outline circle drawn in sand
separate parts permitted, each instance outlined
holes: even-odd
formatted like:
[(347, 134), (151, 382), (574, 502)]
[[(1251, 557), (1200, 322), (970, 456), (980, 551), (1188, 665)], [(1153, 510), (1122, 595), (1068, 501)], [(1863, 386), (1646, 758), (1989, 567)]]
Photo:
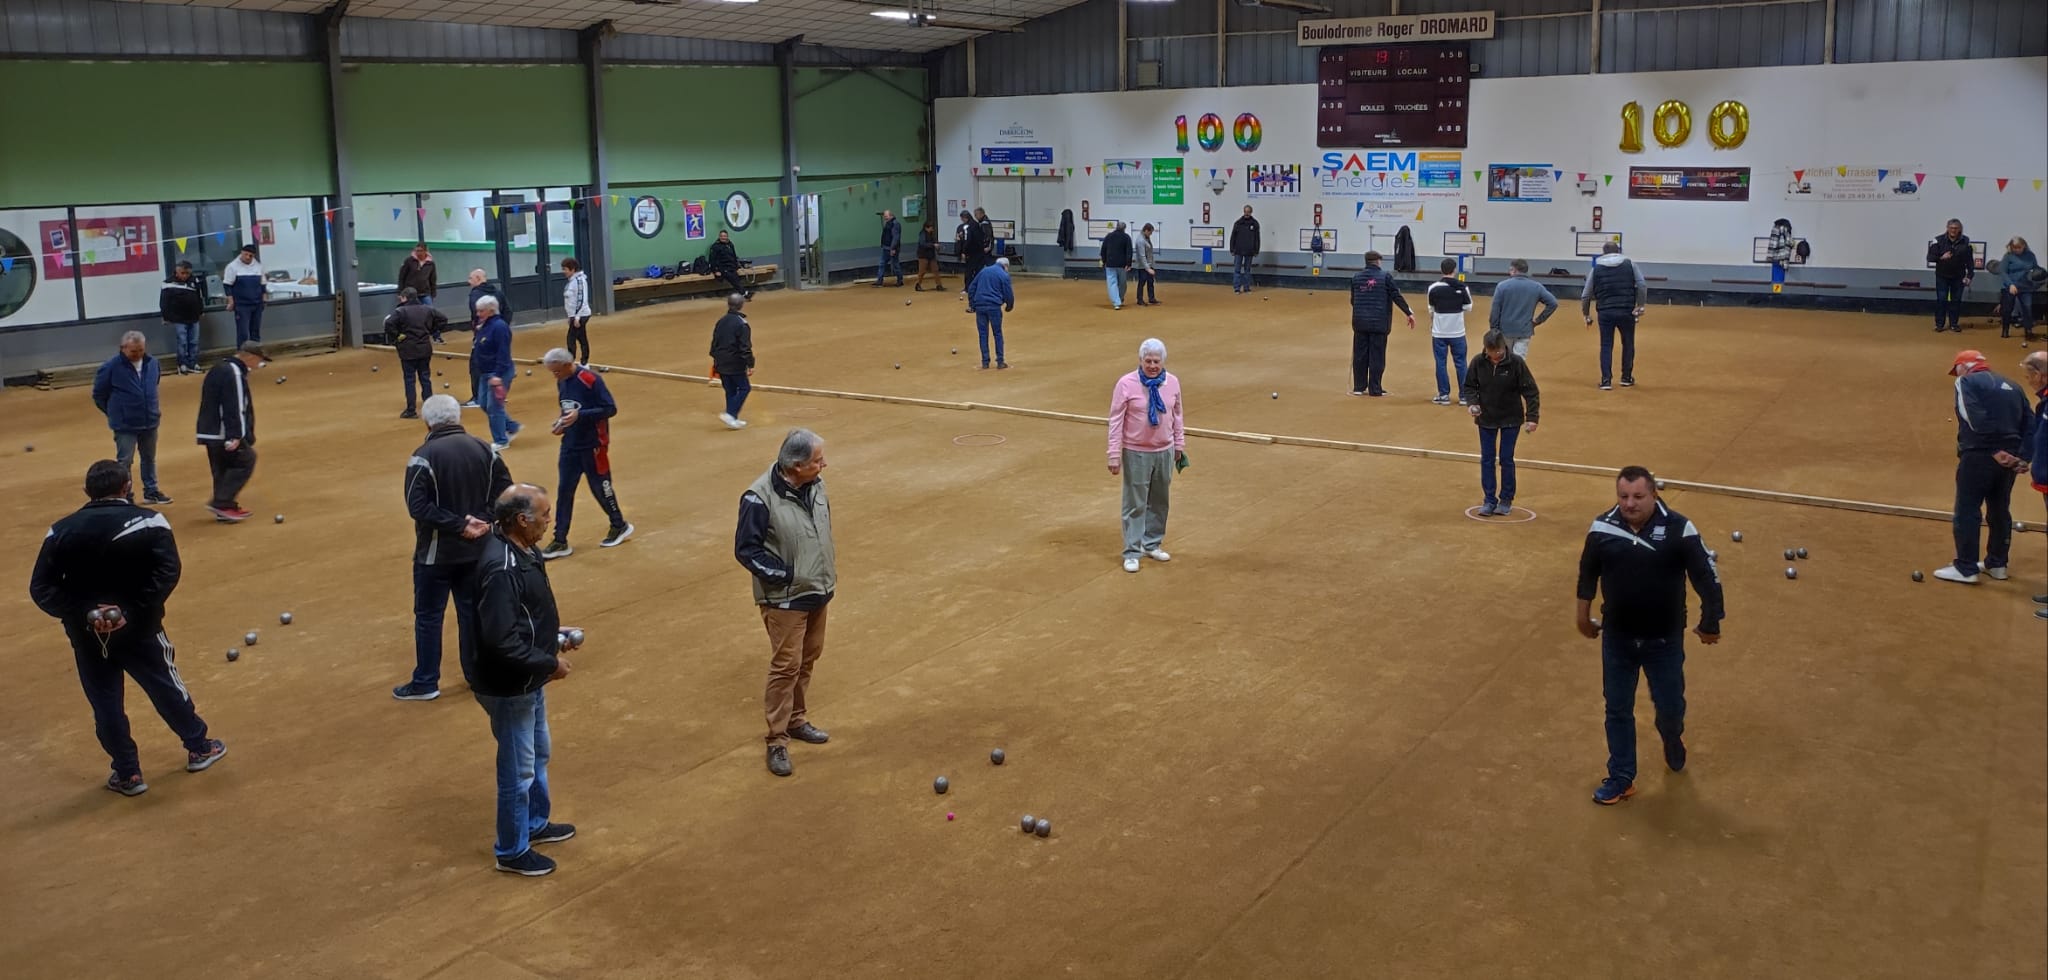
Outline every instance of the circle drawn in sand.
[(1001, 445), (1007, 442), (1007, 438), (1003, 435), (990, 433), (969, 433), (954, 437), (952, 441), (956, 446), (969, 447), (991, 447)]
[(1464, 513), (1468, 518), (1478, 522), (1492, 524), (1507, 525), (1531, 522), (1537, 518), (1536, 513), (1526, 508), (1511, 505), (1511, 514), (1509, 519), (1498, 519), (1490, 517), (1482, 517), (1478, 515), (1478, 505), (1466, 509)]

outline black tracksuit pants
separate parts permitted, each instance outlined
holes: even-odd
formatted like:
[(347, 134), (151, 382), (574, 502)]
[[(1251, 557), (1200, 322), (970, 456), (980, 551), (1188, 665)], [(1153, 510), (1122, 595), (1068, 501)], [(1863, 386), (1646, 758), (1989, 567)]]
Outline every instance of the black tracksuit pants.
[(237, 497), (252, 476), (257, 457), (253, 445), (246, 441), (241, 442), (236, 450), (228, 451), (222, 442), (206, 442), (206, 449), (213, 482), (212, 500), (209, 505), (221, 509), (234, 509), (238, 507)]
[(107, 636), (104, 650), (99, 636), (81, 628), (69, 630), (81, 684), (94, 713), (96, 737), (109, 757), (114, 775), (124, 778), (140, 774), (139, 755), (124, 708), (125, 677), (132, 677), (170, 729), (179, 737), (188, 752), (204, 752), (208, 747), (208, 728), (199, 715), (175, 666), (172, 645), (163, 631), (149, 632), (133, 623)]
[(1384, 393), (1381, 383), (1386, 364), (1389, 332), (1369, 333), (1354, 329), (1352, 360), (1352, 391), (1378, 395)]
[(555, 497), (556, 517), (554, 540), (568, 541), (578, 484), (587, 480), (593, 494), (609, 519), (611, 529), (623, 528), (628, 523), (624, 517), (617, 498), (610, 469), (607, 448), (573, 450), (565, 447), (560, 451), (558, 472), (559, 488)]

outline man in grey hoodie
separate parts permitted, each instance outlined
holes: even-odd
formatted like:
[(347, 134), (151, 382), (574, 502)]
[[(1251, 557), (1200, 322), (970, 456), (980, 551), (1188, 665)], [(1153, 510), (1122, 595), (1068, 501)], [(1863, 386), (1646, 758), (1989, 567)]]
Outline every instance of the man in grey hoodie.
[(1603, 253), (1589, 272), (1582, 291), (1582, 315), (1589, 326), (1594, 323), (1593, 311), (1597, 305), (1600, 336), (1601, 390), (1612, 390), (1612, 356), (1616, 332), (1620, 333), (1622, 344), (1621, 385), (1627, 387), (1634, 386), (1635, 334), (1637, 322), (1647, 304), (1647, 286), (1641, 271), (1623, 254), (1619, 242), (1609, 241), (1603, 247)]
[[(1558, 309), (1558, 302), (1548, 289), (1528, 277), (1529, 266), (1526, 259), (1517, 258), (1510, 261), (1510, 277), (1496, 286), (1490, 303), (1489, 328), (1500, 330), (1509, 341), (1511, 351), (1519, 357), (1526, 358), (1535, 327), (1549, 318)], [(1540, 303), (1544, 308), (1539, 316), (1535, 311)]]

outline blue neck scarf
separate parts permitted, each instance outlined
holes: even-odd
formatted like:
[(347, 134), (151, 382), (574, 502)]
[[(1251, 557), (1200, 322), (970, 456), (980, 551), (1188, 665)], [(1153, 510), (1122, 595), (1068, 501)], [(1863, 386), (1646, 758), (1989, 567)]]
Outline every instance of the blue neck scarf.
[(1138, 374), (1140, 380), (1147, 390), (1147, 408), (1149, 425), (1159, 426), (1161, 415), (1167, 411), (1161, 393), (1161, 387), (1166, 377), (1163, 368), (1157, 377), (1147, 377), (1141, 368)]

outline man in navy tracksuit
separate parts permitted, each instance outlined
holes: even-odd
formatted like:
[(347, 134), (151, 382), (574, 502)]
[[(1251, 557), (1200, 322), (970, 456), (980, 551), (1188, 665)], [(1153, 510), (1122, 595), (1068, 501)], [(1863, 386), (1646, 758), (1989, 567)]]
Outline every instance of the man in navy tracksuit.
[(617, 414), (616, 404), (600, 376), (593, 370), (576, 362), (566, 349), (558, 348), (546, 352), (542, 363), (557, 380), (562, 414), (552, 429), (562, 439), (559, 460), (559, 488), (555, 496), (558, 513), (552, 542), (541, 553), (545, 559), (558, 559), (574, 554), (568, 542), (577, 483), (587, 479), (594, 496), (610, 520), (609, 530), (600, 547), (611, 548), (625, 542), (636, 530), (623, 516), (616, 494), (609, 459), (609, 420)]
[(428, 431), (425, 442), (412, 452), (405, 469), (405, 501), (416, 531), (413, 571), (416, 667), (409, 681), (393, 689), (394, 699), (423, 702), (439, 698), (444, 614), (452, 593), (455, 605), (459, 647), (464, 663), (472, 659), (476, 628), (475, 564), (491, 528), (490, 517), (495, 500), (512, 484), (505, 462), (484, 441), (468, 434), (461, 425), (461, 410), (454, 397), (443, 394), (427, 398), (422, 407)]
[(509, 392), (515, 380), (511, 329), (496, 298), (484, 296), (477, 300), (478, 322), (473, 335), (471, 359), (476, 371), (476, 383), (473, 397), (486, 413), (494, 446), (502, 452), (522, 430), (522, 425), (509, 416)]
[[(1955, 375), (1955, 410), (1957, 429), (1956, 495), (1952, 518), (1956, 556), (1951, 565), (1935, 569), (1935, 578), (1963, 584), (1977, 584), (1980, 572), (1996, 580), (2005, 581), (2012, 534), (2009, 498), (2018, 473), (2015, 465), (2032, 435), (2033, 418), (2019, 385), (1991, 371), (1984, 355), (1975, 349), (1957, 353), (1950, 372)], [(1990, 526), (1981, 567), (1978, 560), (1980, 521)]]
[(1611, 390), (1614, 340), (1619, 332), (1622, 347), (1621, 384), (1626, 387), (1634, 386), (1635, 334), (1637, 321), (1647, 303), (1647, 284), (1639, 269), (1623, 254), (1619, 242), (1609, 241), (1603, 247), (1603, 253), (1589, 272), (1582, 293), (1582, 315), (1590, 326), (1594, 321), (1592, 312), (1597, 306), (1600, 343), (1601, 390)]
[(265, 271), (257, 257), (256, 245), (250, 244), (242, 247), (236, 258), (223, 269), (223, 286), (227, 296), (227, 306), (235, 317), (237, 333), (237, 345), (260, 341), (261, 324), (267, 292)]
[(207, 508), (220, 522), (239, 522), (251, 516), (238, 502), (238, 495), (251, 478), (256, 462), (253, 401), (249, 384), (249, 373), (267, 361), (264, 349), (253, 341), (242, 344), (237, 351), (210, 370), (203, 379), (196, 425), (196, 442), (206, 449), (214, 489)]
[[(1642, 466), (1621, 469), (1616, 480), (1617, 505), (1593, 521), (1580, 557), (1577, 591), (1577, 629), (1584, 637), (1601, 639), (1608, 775), (1593, 793), (1593, 802), (1611, 806), (1634, 795), (1637, 772), (1634, 710), (1638, 673), (1647, 678), (1667, 765), (1674, 773), (1684, 768), (1688, 754), (1683, 740), (1685, 707), (1683, 669), (1687, 579), (1700, 597), (1702, 612), (1695, 634), (1707, 645), (1718, 643), (1724, 611), (1722, 589), (1714, 563), (1693, 523), (1658, 500), (1654, 476)], [(1601, 622), (1592, 620), (1592, 602), (1597, 594), (1603, 598)]]
[(124, 707), (124, 674), (133, 678), (187, 750), (186, 771), (197, 772), (208, 768), (225, 753), (225, 744), (210, 737), (175, 666), (173, 646), (163, 630), (165, 605), (180, 579), (181, 564), (168, 521), (161, 514), (132, 504), (128, 469), (114, 460), (99, 460), (88, 469), (84, 487), (90, 503), (49, 528), (33, 569), (29, 593), (40, 610), (61, 621), (72, 646), (80, 680), (94, 713), (96, 734), (112, 765), (106, 788), (130, 797), (147, 791)]
[(145, 337), (138, 331), (129, 331), (122, 337), (118, 353), (102, 364), (95, 376), (93, 391), (94, 404), (103, 412), (113, 433), (118, 461), (126, 468), (140, 454), (145, 504), (168, 505), (174, 501), (161, 491), (157, 481), (156, 454), (161, 413), (159, 399), (160, 363), (147, 354)]
[(1352, 277), (1351, 286), (1353, 345), (1351, 395), (1380, 397), (1385, 394), (1380, 382), (1386, 365), (1386, 347), (1391, 328), (1391, 309), (1397, 306), (1407, 315), (1408, 328), (1413, 329), (1415, 323), (1412, 310), (1400, 293), (1392, 276), (1381, 268), (1382, 255), (1375, 250), (1365, 252), (1366, 267)]

